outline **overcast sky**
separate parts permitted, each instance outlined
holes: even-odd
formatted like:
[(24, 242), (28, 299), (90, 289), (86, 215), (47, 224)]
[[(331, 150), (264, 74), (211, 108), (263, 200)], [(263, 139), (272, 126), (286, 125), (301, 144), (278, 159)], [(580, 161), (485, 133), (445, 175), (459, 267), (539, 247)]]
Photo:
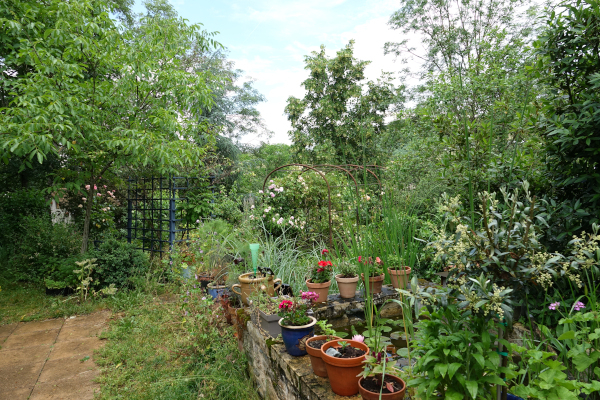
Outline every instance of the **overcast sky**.
[[(220, 31), (216, 39), (230, 50), (229, 56), (244, 73), (256, 80), (254, 85), (265, 97), (267, 101), (257, 106), (268, 127), (274, 134), (270, 143), (289, 143), (288, 134), (290, 125), (283, 113), (287, 98), (291, 96), (302, 97), (304, 92), (301, 83), (309, 76), (304, 67), (304, 57), (324, 44), (329, 55), (333, 55), (351, 39), (355, 40), (355, 58), (373, 61), (366, 71), (367, 78), (374, 80), (384, 71), (395, 72), (401, 68), (391, 55), (383, 56), (383, 44), (388, 41), (399, 41), (402, 33), (390, 29), (387, 24), (390, 15), (399, 8), (399, 0), (245, 0), (219, 0), (215, 1), (195, 0), (171, 0), (180, 15), (193, 23), (202, 23), (208, 31)], [(244, 142), (258, 144), (261, 138), (249, 137)], [(142, 11), (141, 0), (136, 0), (136, 11)]]

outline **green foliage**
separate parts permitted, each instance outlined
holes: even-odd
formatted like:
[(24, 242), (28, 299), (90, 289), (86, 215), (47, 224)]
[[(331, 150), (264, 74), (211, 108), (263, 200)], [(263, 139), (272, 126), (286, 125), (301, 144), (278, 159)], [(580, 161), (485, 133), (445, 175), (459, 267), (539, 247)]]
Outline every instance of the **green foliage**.
[(75, 226), (61, 223), (53, 224), (48, 214), (40, 217), (27, 216), (23, 218), (19, 229), (22, 233), (18, 238), (13, 249), (13, 253), (8, 263), (8, 272), (17, 280), (22, 280), (34, 282), (38, 282), (45, 278), (53, 265), (77, 253), (81, 245), (81, 237)]
[(536, 70), (540, 79), (548, 86), (549, 94), (544, 100), (544, 111), (543, 118), (533, 120), (544, 126), (548, 150), (548, 171), (555, 183), (562, 199), (580, 200), (583, 206), (591, 215), (584, 224), (588, 227), (600, 219), (600, 173), (598, 172), (600, 156), (600, 63), (598, 48), (600, 44), (600, 10), (597, 0), (575, 0), (562, 3), (560, 7), (551, 11), (546, 22), (546, 28), (535, 43), (538, 60)]
[(18, 239), (25, 233), (22, 221), (26, 216), (49, 219), (49, 206), (46, 201), (42, 192), (34, 189), (28, 190), (21, 190), (13, 192), (5, 192), (0, 197), (0, 247), (9, 249), (18, 244)]
[(146, 254), (137, 248), (132, 244), (112, 238), (106, 240), (97, 247), (89, 252), (89, 257), (96, 259), (97, 267), (92, 276), (98, 287), (102, 288), (113, 285), (119, 288), (132, 287), (132, 278), (143, 276), (148, 272), (149, 266), (149, 261)]
[(324, 46), (317, 52), (305, 57), (306, 67), (310, 74), (308, 79), (302, 83), (307, 93), (304, 99), (289, 97), (285, 110), (293, 129), (290, 133), (294, 150), (302, 159), (317, 163), (353, 163), (358, 164), (371, 163), (376, 155), (373, 151), (375, 138), (385, 129), (384, 116), (397, 100), (398, 93), (392, 82), (392, 75), (386, 72), (375, 82), (370, 81), (364, 84), (364, 69), (370, 62), (356, 60), (353, 55), (353, 40), (348, 45), (337, 53), (335, 58), (330, 59), (326, 56)]
[(431, 312), (423, 308), (420, 314), (423, 318), (415, 326), (418, 332), (418, 341), (410, 341), (411, 353), (419, 358), (412, 371), (416, 375), (422, 374), (406, 383), (410, 386), (417, 386), (418, 393), (425, 399), (436, 399), (439, 392), (444, 399), (493, 399), (496, 395), (496, 385), (506, 385), (499, 376), (501, 372), (511, 374), (511, 370), (505, 367), (500, 367), (500, 357), (496, 350), (495, 341), (505, 342), (494, 334), (498, 326), (490, 319), (477, 318), (453, 304), (444, 307), (436, 307)]
[[(205, 50), (217, 44), (197, 25), (188, 25), (181, 19), (144, 18), (135, 30), (120, 30), (109, 16), (111, 8), (106, 2), (98, 1), (65, 2), (53, 0), (43, 5), (33, 5), (25, 0), (3, 3), (1, 22), (18, 47), (5, 56), (17, 63), (29, 63), (30, 70), (7, 83), (9, 90), (18, 94), (1, 115), (0, 124), (5, 128), (0, 141), (0, 158), (6, 161), (11, 156), (26, 158), (25, 165), (29, 165), (35, 160), (41, 164), (51, 153), (68, 160), (60, 175), (65, 181), (57, 178), (54, 189), (63, 188), (80, 190), (84, 183), (94, 185), (104, 173), (111, 169), (133, 164), (155, 167), (160, 173), (172, 172), (185, 165), (195, 165), (206, 153), (208, 145), (200, 146), (191, 140), (195, 136), (196, 118), (201, 108), (213, 103), (205, 76), (182, 68), (181, 56), (193, 45)], [(88, 202), (84, 226), (82, 252), (87, 249), (91, 203)], [(96, 191), (89, 189), (86, 197), (93, 198)]]
[(78, 282), (77, 277), (74, 271), (77, 267), (76, 262), (83, 261), (87, 255), (76, 254), (66, 258), (58, 258), (48, 264), (48, 268), (45, 275), (44, 282), (46, 287), (50, 289), (60, 289), (69, 288), (76, 289)]
[[(517, 384), (511, 388), (511, 392), (516, 395), (524, 398), (528, 398), (554, 400), (576, 400), (581, 397), (577, 396), (581, 393), (589, 394), (600, 391), (600, 381), (594, 381), (590, 383), (569, 379), (566, 373), (562, 372), (568, 368), (561, 362), (554, 359), (555, 353), (526, 348), (519, 346), (512, 346), (510, 351), (520, 355), (518, 374), (516, 378)], [(527, 384), (523, 383), (527, 377)]]

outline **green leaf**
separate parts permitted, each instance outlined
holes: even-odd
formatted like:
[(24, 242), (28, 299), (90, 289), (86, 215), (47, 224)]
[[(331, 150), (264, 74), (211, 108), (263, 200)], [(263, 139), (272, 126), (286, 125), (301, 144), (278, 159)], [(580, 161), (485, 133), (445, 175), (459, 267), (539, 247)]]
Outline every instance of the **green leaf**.
[(479, 353), (473, 353), (472, 356), (479, 364), (482, 368), (483, 366), (484, 368), (485, 362), (483, 355)]
[(585, 354), (579, 354), (573, 358), (573, 363), (578, 371), (581, 372), (587, 369), (591, 365), (597, 361), (600, 356), (600, 352), (596, 351), (589, 355)]
[(558, 340), (575, 339), (575, 332), (571, 330), (572, 331), (569, 331), (565, 332), (558, 337)]
[(473, 399), (476, 399), (477, 397), (478, 387), (478, 383), (475, 381), (467, 380), (466, 382), (466, 386)]
[(455, 374), (462, 366), (462, 364), (458, 363), (451, 363), (448, 367), (448, 375), (451, 380)]

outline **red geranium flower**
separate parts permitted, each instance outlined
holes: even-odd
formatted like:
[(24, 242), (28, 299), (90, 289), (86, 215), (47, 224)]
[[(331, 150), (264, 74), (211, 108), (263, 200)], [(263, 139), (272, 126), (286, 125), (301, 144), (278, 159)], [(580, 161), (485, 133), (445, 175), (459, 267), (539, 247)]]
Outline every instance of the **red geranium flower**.
[(317, 273), (323, 272), (324, 270), (324, 268), (322, 267), (317, 269)]
[(362, 262), (362, 256), (359, 256), (358, 258), (358, 262)]
[(279, 308), (280, 309), (291, 309), (293, 305), (293, 302), (289, 300), (284, 300), (280, 303)]
[(319, 261), (318, 264), (320, 267), (324, 267), (328, 265), (327, 262), (328, 261)]
[(322, 255), (330, 252), (326, 249), (323, 249), (321, 252)]

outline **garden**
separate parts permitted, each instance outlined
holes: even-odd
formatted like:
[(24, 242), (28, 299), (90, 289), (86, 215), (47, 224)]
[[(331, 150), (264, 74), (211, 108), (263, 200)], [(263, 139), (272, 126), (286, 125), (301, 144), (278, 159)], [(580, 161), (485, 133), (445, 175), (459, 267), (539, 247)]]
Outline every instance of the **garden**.
[(21, 0), (0, 4), (2, 74), (0, 92), (0, 326), (110, 310), (108, 329), (99, 334), (105, 345), (94, 353), (100, 399), (336, 399), (493, 399), (600, 400), (600, 5), (597, 0), (577, 0), (544, 6), (509, 0), (423, 2), (403, 0), (388, 22), (392, 29), (422, 37), (423, 54), (405, 42), (387, 42), (384, 52), (410, 68), (409, 55), (423, 60), (419, 71), (403, 70), (368, 82), (364, 73), (369, 62), (354, 58), (354, 40), (332, 55), (323, 47), (305, 57), (304, 98), (289, 97), (284, 111), (291, 127), (289, 144), (246, 145), (239, 139), (265, 129), (256, 105), (265, 100), (233, 64), (215, 34), (180, 17), (168, 0), (148, 0), (143, 14), (134, 14), (129, 1), (81, 0), (71, 2)]

